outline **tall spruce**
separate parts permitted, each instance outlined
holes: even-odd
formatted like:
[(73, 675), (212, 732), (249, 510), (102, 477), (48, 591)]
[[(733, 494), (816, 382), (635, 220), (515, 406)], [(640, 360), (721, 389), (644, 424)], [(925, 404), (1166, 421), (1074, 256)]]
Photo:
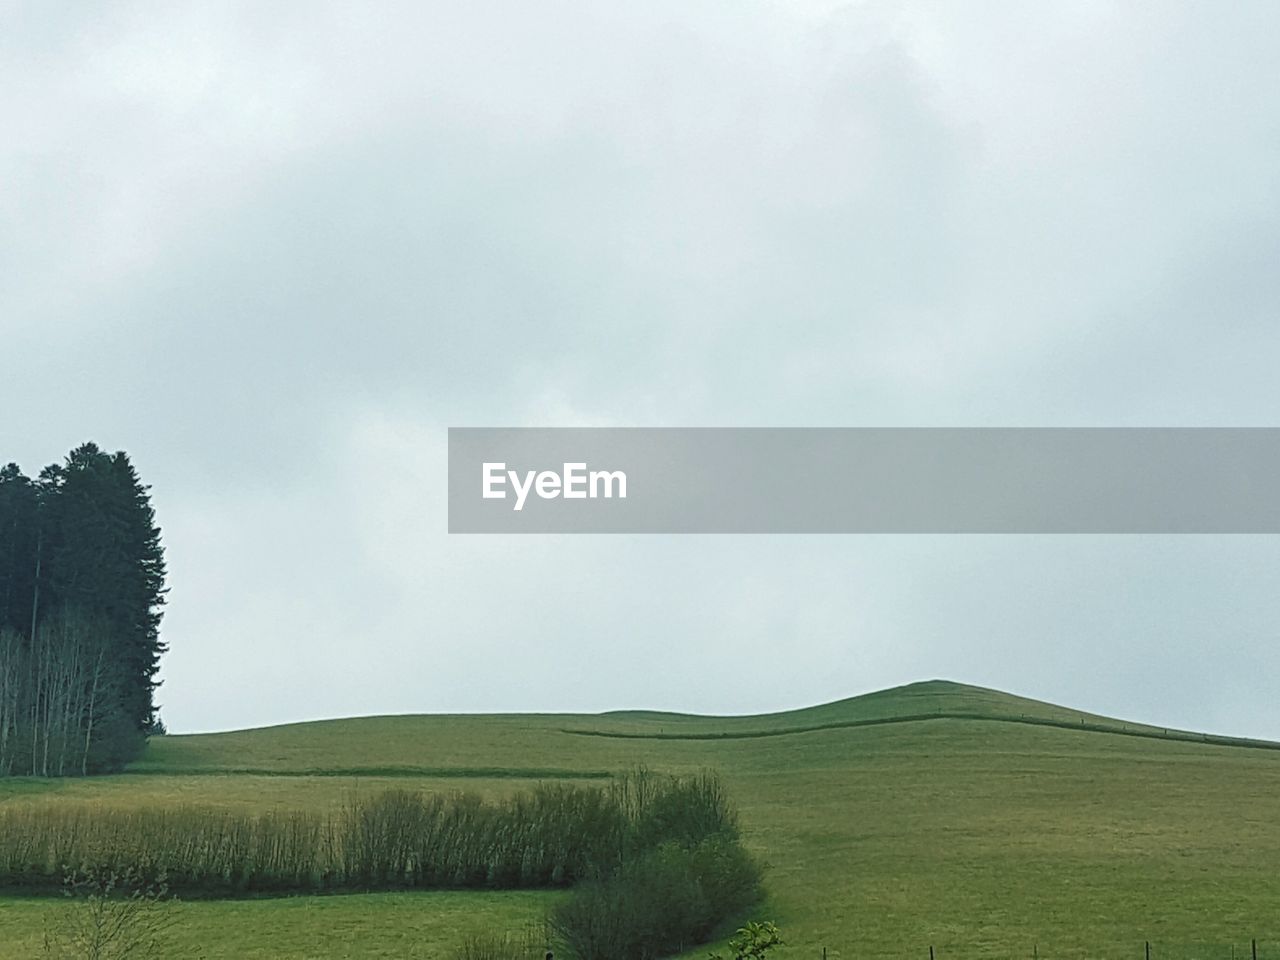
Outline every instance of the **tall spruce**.
[(8, 627), (19, 631), (29, 628), (35, 573), (31, 562), (36, 550), (38, 497), (36, 485), (22, 473), (17, 464), (11, 463), (0, 469), (0, 628)]
[(155, 720), (154, 692), (160, 655), (165, 651), (159, 636), (165, 569), (159, 531), (147, 491), (125, 453), (107, 454), (91, 442), (74, 449), (63, 464), (46, 467), (33, 483), (13, 464), (0, 471), (0, 774), (69, 775), (116, 769), (138, 755)]

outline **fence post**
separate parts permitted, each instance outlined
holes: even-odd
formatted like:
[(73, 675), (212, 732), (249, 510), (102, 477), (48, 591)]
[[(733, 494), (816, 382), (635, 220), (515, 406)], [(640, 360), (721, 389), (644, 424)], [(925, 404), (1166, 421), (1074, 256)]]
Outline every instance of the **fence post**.
[(1151, 947), (1149, 941), (1145, 941), (1145, 960), (1150, 960), (1151, 956)]
[(935, 960), (934, 955), (934, 947), (930, 944), (929, 951), (930, 960)]
[(1252, 960), (1257, 960), (1257, 943), (1256, 939), (1251, 939), (1251, 946)]

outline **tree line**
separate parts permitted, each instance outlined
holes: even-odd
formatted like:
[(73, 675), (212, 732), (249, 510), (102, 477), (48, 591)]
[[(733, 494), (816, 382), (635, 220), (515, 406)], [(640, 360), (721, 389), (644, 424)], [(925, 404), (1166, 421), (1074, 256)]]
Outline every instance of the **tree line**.
[(88, 442), (30, 480), (14, 462), (0, 469), (0, 775), (67, 776), (117, 770), (139, 754), (158, 722), (154, 697), (159, 659), (165, 648), (158, 635), (166, 584), (163, 550), (149, 494), (124, 451), (109, 454)]

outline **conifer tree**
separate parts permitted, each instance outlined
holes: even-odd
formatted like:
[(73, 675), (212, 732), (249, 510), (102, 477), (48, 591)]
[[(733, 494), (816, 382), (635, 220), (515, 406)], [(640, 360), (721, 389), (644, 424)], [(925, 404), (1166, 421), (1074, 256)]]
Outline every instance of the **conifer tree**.
[(23, 773), (52, 776), (117, 769), (138, 754), (155, 722), (154, 693), (159, 659), (164, 650), (159, 633), (165, 574), (163, 551), (149, 495), (125, 453), (108, 454), (90, 442), (73, 450), (63, 464), (46, 467), (33, 483), (13, 464), (0, 470), (0, 775)]

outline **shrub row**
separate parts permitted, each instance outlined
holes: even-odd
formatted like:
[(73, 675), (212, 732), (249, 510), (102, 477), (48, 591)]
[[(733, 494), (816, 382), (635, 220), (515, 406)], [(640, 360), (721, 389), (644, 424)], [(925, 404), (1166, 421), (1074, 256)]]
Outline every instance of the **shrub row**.
[(543, 785), (496, 802), (465, 793), (442, 795), (393, 790), (353, 799), (330, 815), (293, 811), (254, 815), (202, 808), (124, 810), (68, 804), (42, 807), (6, 806), (0, 809), (0, 886), (53, 889), (69, 873), (136, 875), (146, 882), (165, 881), (171, 891), (212, 895), (243, 892), (460, 887), (522, 888), (570, 885), (588, 877), (602, 878), (666, 842), (686, 849), (711, 836), (737, 837), (737, 821), (714, 776), (662, 777), (641, 770), (612, 780), (607, 786)]

